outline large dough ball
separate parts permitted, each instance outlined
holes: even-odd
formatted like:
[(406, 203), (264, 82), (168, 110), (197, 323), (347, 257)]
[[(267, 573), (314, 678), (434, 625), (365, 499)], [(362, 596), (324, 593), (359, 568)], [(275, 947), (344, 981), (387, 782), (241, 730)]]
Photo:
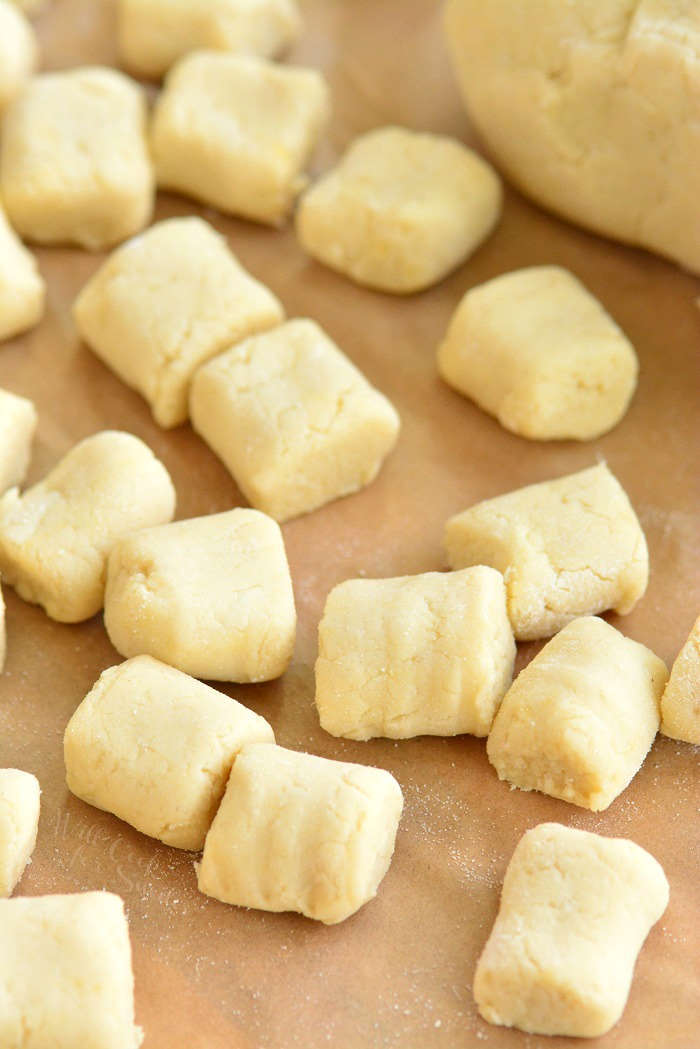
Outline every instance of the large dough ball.
[(700, 272), (700, 210), (697, 206), (700, 171), (700, 5), (679, 0), (557, 0), (447, 0), (446, 34), (460, 85), (476, 128), (513, 181), (539, 202), (570, 219), (596, 231), (668, 256), (692, 271)]

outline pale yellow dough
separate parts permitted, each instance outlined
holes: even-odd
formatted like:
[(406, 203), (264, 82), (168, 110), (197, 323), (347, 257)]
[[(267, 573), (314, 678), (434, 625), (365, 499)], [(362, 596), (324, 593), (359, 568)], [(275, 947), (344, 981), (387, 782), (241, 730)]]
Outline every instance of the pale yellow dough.
[(457, 390), (474, 400), (481, 408), (495, 416), (504, 427), (524, 437), (541, 440), (574, 438), (585, 441), (599, 436), (614, 427), (624, 415), (636, 387), (638, 364), (633, 346), (601, 305), (571, 273), (557, 266), (541, 266), (508, 273), (469, 290), (460, 302), (437, 354), (440, 375)]
[(122, 899), (110, 893), (98, 891), (67, 895), (58, 895), (0, 900), (0, 985), (3, 989), (3, 1007), (0, 1011), (0, 1045), (8, 1049), (139, 1049), (144, 1033), (134, 1024), (134, 987), (128, 926)]
[(228, 512), (177, 522), (139, 532), (117, 544), (109, 557), (105, 603), (105, 625), (113, 646), (126, 657), (147, 653), (195, 677), (233, 682), (254, 682), (274, 679), (284, 672), (292, 656), (296, 630), (296, 616), (291, 579), (280, 528), (273, 520), (256, 510), (236, 509)]
[(12, 488), (0, 500), (0, 574), (25, 600), (42, 605), (49, 616), (63, 622), (77, 622), (91, 617), (102, 608), (108, 555), (117, 541), (139, 529), (171, 520), (175, 509), (175, 493), (168, 472), (143, 442), (130, 434), (106, 430), (76, 444), (42, 481), (20, 494)]
[(329, 92), (323, 76), (314, 70), (279, 65), (257, 58), (202, 51), (181, 59), (171, 71), (154, 111), (151, 140), (159, 187), (180, 192), (228, 213), (275, 225), (283, 222), (307, 179), (303, 172), (330, 114)]
[(29, 400), (0, 388), (0, 495), (13, 486), (21, 484), (26, 474), (29, 465), (32, 443), (37, 423), (37, 414), (33, 403)]
[(307, 512), (339, 497), (354, 492), (373, 481), (399, 435), (399, 417), (390, 402), (371, 385), (314, 321), (298, 319), (238, 344), (200, 369), (193, 380), (190, 402), (192, 425), (228, 467), (248, 501), (280, 522)]
[(457, 569), (476, 564), (489, 564), (504, 574), (508, 598), (508, 610), (516, 640), (529, 640), (550, 636), (577, 616), (594, 614), (611, 609), (622, 615), (629, 613), (646, 590), (648, 575), (648, 552), (644, 535), (627, 495), (604, 463), (571, 475), (534, 485), (482, 502), (451, 518), (446, 524), (445, 543), (449, 567)]
[(116, 250), (83, 288), (74, 305), (74, 316), (79, 332), (91, 348), (123, 381), (147, 398), (157, 422), (164, 427), (173, 427), (187, 420), (187, 399), (192, 376), (202, 363), (241, 339), (282, 322), (285, 311), (274, 295), (246, 272), (229, 249), (226, 240), (208, 223), (193, 216), (162, 221)]
[(674, 662), (669, 680), (662, 698), (661, 707), (661, 732), (670, 737), (700, 746), (700, 616), (696, 621), (686, 642)]
[(4, 668), (6, 653), (6, 634), (5, 611), (5, 605), (1, 587), (0, 589), (0, 673)]
[(373, 898), (391, 862), (404, 797), (398, 784), (388, 771), (294, 752), (270, 744), (245, 746), (235, 762), (223, 800), (206, 840), (198, 881), (200, 891), (227, 903), (271, 911), (296, 911), (330, 925), (344, 920)]
[(36, 76), (5, 112), (0, 160), (0, 193), (10, 221), (21, 237), (45, 244), (74, 243), (91, 250), (100, 250), (122, 240), (141, 229), (150, 219), (153, 205), (154, 179), (146, 141), (146, 104), (142, 88), (122, 74), (104, 67), (86, 67)]
[(36, 841), (40, 809), (40, 787), (35, 775), (16, 769), (0, 769), (0, 897), (7, 897), (11, 895), (30, 860)]
[(121, 62), (137, 75), (159, 78), (182, 56), (193, 50), (210, 49), (272, 57), (287, 49), (298, 37), (301, 27), (301, 20), (295, 0), (170, 0), (118, 0), (118, 46)]
[(355, 140), (336, 168), (313, 185), (301, 200), (296, 219), (298, 238), (308, 254), (364, 285), (394, 293), (413, 293), (437, 282), (467, 258), (493, 229), (501, 213), (501, 188), (498, 176), (485, 160), (455, 140), (442, 136), (415, 132), (398, 126), (375, 129)]
[(478, 566), (458, 572), (425, 574), (391, 579), (354, 579), (339, 584), (329, 594), (319, 629), (319, 653), (315, 669), (317, 707), (322, 727), (332, 735), (363, 740), (378, 736), (400, 739), (421, 735), (488, 734), (498, 706), (512, 679), (515, 646), (506, 608), (506, 595), (502, 574), (488, 567)]
[(21, 90), (32, 74), (37, 64), (38, 52), (35, 34), (30, 24), (20, 11), (8, 0), (0, 0), (0, 113)]
[(25, 247), (9, 225), (4, 211), (0, 205), (0, 341), (27, 331), (39, 322), (44, 312), (45, 294), (45, 284), (39, 272), (35, 258)]
[(487, 754), (499, 777), (524, 790), (536, 790), (594, 811), (604, 810), (625, 789), (640, 768), (659, 728), (661, 696), (669, 675), (665, 664), (648, 648), (628, 638), (598, 617), (584, 617), (574, 620), (544, 646), (520, 674), (506, 694), (496, 716), (487, 743)]
[(149, 656), (140, 656), (105, 670), (70, 719), (63, 740), (68, 789), (88, 803), (115, 814), (145, 834), (182, 849), (200, 850), (222, 797), (233, 762), (245, 743), (275, 742), (272, 729), (265, 720), (228, 696)]
[(477, 966), (473, 988), (480, 1014), (489, 1022), (539, 1034), (594, 1038), (607, 1032), (619, 1020), (626, 1004), (637, 956), (651, 928), (665, 911), (669, 896), (668, 882), (660, 865), (648, 852), (629, 840), (611, 838), (547, 822), (528, 831), (519, 841), (506, 871), (498, 916)]

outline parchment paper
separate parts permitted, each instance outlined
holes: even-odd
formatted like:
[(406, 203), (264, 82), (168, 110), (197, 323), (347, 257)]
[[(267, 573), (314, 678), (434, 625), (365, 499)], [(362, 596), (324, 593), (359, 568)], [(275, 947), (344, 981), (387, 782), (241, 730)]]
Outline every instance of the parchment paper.
[[(558, 1049), (581, 1042), (533, 1037), (488, 1025), (477, 1017), (470, 990), (475, 964), (492, 924), (506, 864), (522, 832), (545, 819), (630, 838), (658, 857), (671, 883), (671, 905), (642, 950), (624, 1019), (600, 1044), (609, 1049), (691, 1049), (699, 1044), (698, 750), (659, 737), (638, 776), (607, 811), (597, 816), (544, 796), (511, 791), (497, 779), (486, 758), (484, 742), (469, 737), (356, 743), (335, 740), (320, 731), (312, 700), (317, 625), (327, 593), (336, 582), (355, 575), (386, 576), (442, 568), (441, 535), (446, 517), (478, 500), (606, 459), (632, 498), (648, 538), (652, 569), (648, 593), (630, 616), (610, 621), (671, 662), (700, 610), (698, 571), (698, 391), (699, 281), (648, 255), (615, 245), (554, 220), (509, 190), (499, 230), (477, 254), (439, 287), (405, 301), (361, 289), (304, 258), (290, 229), (279, 232), (200, 211), (228, 236), (237, 256), (280, 295), (291, 315), (313, 316), (399, 409), (404, 424), (400, 444), (371, 488), (284, 526), (300, 619), (295, 661), (280, 682), (226, 690), (270, 719), (281, 745), (389, 768), (404, 788), (406, 807), (393, 863), (376, 899), (344, 924), (328, 928), (295, 915), (274, 915), (229, 908), (197, 893), (193, 855), (165, 847), (70, 796), (64, 784), (62, 733), (72, 712), (104, 668), (119, 661), (98, 618), (79, 626), (59, 625), (6, 589), (9, 652), (0, 681), (0, 763), (34, 771), (43, 787), (38, 849), (18, 891), (26, 895), (105, 888), (123, 895), (128, 909), (134, 954), (138, 1020), (146, 1029), (145, 1049), (269, 1049), (339, 1047)], [(610, 435), (591, 443), (535, 443), (517, 438), (437, 380), (433, 352), (463, 291), (501, 272), (537, 262), (569, 266), (603, 302), (635, 343), (642, 367), (638, 391), (627, 417)], [(29, 481), (37, 481), (78, 439), (107, 427), (123, 428), (143, 438), (168, 467), (177, 486), (179, 518), (221, 511), (243, 502), (226, 470), (187, 426), (166, 433), (154, 425), (145, 404), (79, 343), (71, 322), (69, 305), (102, 257), (58, 248), (37, 253), (49, 287), (48, 315), (35, 332), (0, 347), (0, 385), (34, 399), (41, 417)], [(446, 60), (437, 4), (430, 0), (306, 0), (306, 34), (291, 59), (323, 68), (333, 87), (335, 114), (316, 163), (325, 169), (355, 134), (389, 121), (472, 139)], [(48, 69), (114, 60), (114, 11), (103, 0), (57, 0), (37, 23)], [(183, 198), (161, 197), (158, 218), (198, 210)], [(521, 647), (519, 666), (535, 653), (533, 645)]]

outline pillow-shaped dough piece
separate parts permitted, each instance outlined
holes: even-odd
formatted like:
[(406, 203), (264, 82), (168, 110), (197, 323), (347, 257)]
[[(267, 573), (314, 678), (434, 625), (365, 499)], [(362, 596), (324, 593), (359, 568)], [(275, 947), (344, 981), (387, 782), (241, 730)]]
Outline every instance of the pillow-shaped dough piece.
[(3, 1007), (0, 1011), (0, 1045), (13, 1049), (139, 1049), (144, 1034), (134, 1023), (134, 984), (128, 926), (122, 900), (114, 894), (98, 891), (67, 895), (57, 895), (0, 900), (0, 985), (3, 989)]
[(577, 616), (595, 614), (611, 608), (620, 615), (629, 613), (646, 590), (648, 579), (648, 552), (644, 534), (626, 494), (605, 463), (555, 480), (532, 485), (478, 504), (448, 520), (445, 541), (449, 566), (457, 569), (476, 564), (489, 564), (503, 573), (508, 596), (508, 611), (517, 640), (532, 640), (550, 636)]
[(383, 461), (396, 442), (400, 425), (397, 413), (389, 401), (373, 387), (320, 328), (311, 320), (295, 319), (265, 334), (247, 339), (202, 367), (193, 378), (189, 411), (194, 428), (222, 460), (251, 504), (281, 522), (308, 512), (336, 498), (352, 493), (374, 480)]
[(358, 137), (333, 171), (314, 184), (301, 200), (295, 223), (301, 246), (315, 258), (361, 284), (387, 292), (411, 293), (435, 284), (472, 254), (494, 228), (501, 211), (501, 184), (494, 170), (479, 156), (454, 139), (387, 126)]
[(500, 779), (524, 790), (536, 790), (594, 811), (604, 810), (625, 789), (639, 769), (656, 736), (660, 721), (660, 699), (669, 674), (665, 665), (650, 649), (628, 638), (598, 617), (584, 617), (574, 620), (548, 642), (519, 675), (506, 694), (497, 713), (487, 743), (487, 754)]
[(197, 52), (180, 60), (168, 75), (165, 87), (155, 107), (151, 139), (159, 187), (177, 191), (228, 213), (275, 225), (283, 222), (307, 179), (303, 172), (330, 113), (329, 91), (321, 74), (314, 70), (277, 65), (259, 58), (210, 52)]
[(498, 706), (512, 679), (515, 646), (506, 608), (506, 595), (502, 574), (487, 566), (477, 566), (458, 572), (426, 574), (389, 579), (351, 579), (336, 586), (329, 594), (319, 629), (319, 653), (315, 669), (317, 707), (322, 728), (333, 735), (362, 740), (379, 736), (399, 739), (422, 735), (488, 734)]
[(673, 664), (669, 680), (661, 700), (661, 732), (670, 737), (700, 746), (700, 616), (696, 621), (687, 640)]
[(273, 679), (284, 673), (292, 656), (296, 631), (296, 615), (290, 574), (280, 527), (269, 517), (252, 509), (238, 509), (140, 531), (116, 544), (109, 557), (105, 603), (105, 625), (112, 644), (126, 658), (146, 653), (196, 677), (220, 681), (255, 682)]
[(0, 205), (0, 341), (22, 333), (35, 326), (43, 316), (45, 299), (45, 284), (39, 272), (35, 258), (24, 246), (9, 225), (3, 210)]
[(138, 76), (161, 78), (179, 58), (193, 50), (210, 49), (272, 57), (287, 49), (298, 37), (301, 27), (301, 19), (295, 0), (201, 0), (118, 0), (118, 47), (121, 62)]
[(145, 834), (182, 849), (200, 850), (222, 797), (233, 762), (245, 743), (275, 742), (273, 732), (266, 720), (222, 693), (149, 656), (140, 656), (105, 670), (70, 719), (63, 740), (68, 789), (87, 803), (114, 814)]
[(285, 312), (273, 293), (246, 272), (229, 249), (225, 239), (206, 222), (194, 216), (165, 220), (117, 249), (86, 284), (75, 302), (73, 313), (78, 330), (88, 345), (125, 383), (143, 395), (150, 404), (156, 421), (163, 427), (173, 427), (187, 420), (187, 400), (191, 379), (199, 365), (241, 339), (282, 322)]
[(36, 76), (6, 110), (3, 126), (2, 152), (0, 156), (0, 194), (12, 225), (23, 238), (46, 244), (74, 243), (91, 250), (100, 250), (124, 239), (148, 223), (153, 209), (154, 180), (146, 139), (146, 108), (143, 90), (123, 74), (103, 67), (86, 67)]
[(0, 0), (0, 113), (18, 93), (31, 76), (36, 66), (38, 55), (37, 44), (34, 32), (30, 24), (20, 11), (8, 0)]
[(139, 529), (171, 520), (175, 509), (175, 493), (168, 472), (143, 442), (129, 433), (105, 431), (87, 438), (72, 448), (42, 481), (20, 494), (13, 488), (0, 499), (0, 574), (25, 600), (42, 605), (49, 616), (61, 622), (80, 622), (102, 609), (108, 556), (116, 541)]
[(557, 266), (541, 266), (506, 274), (467, 291), (452, 319), (446, 336), (438, 351), (438, 368), (443, 379), (498, 419), (505, 428), (527, 438), (540, 440), (567, 439), (590, 440), (612, 429), (624, 415), (636, 387), (638, 364), (633, 346), (600, 304), (571, 273)]
[(19, 485), (24, 479), (29, 465), (32, 443), (37, 423), (37, 414), (33, 403), (29, 400), (0, 388), (0, 495), (12, 486)]
[(340, 923), (373, 898), (390, 864), (404, 799), (398, 783), (388, 771), (290, 751), (270, 744), (244, 746), (236, 760), (221, 805), (207, 836), (198, 881), (200, 891), (223, 902), (275, 912), (296, 911), (327, 924)]
[(0, 769), (0, 897), (10, 897), (29, 862), (36, 843), (40, 808), (40, 787), (35, 775), (16, 769)]
[(547, 822), (530, 830), (520, 839), (506, 871), (498, 915), (476, 969), (473, 988), (479, 1012), (489, 1022), (539, 1034), (593, 1037), (604, 1034), (620, 1019), (627, 1000), (637, 956), (651, 928), (665, 911), (669, 896), (668, 882), (660, 865), (647, 851), (629, 840), (612, 838)]

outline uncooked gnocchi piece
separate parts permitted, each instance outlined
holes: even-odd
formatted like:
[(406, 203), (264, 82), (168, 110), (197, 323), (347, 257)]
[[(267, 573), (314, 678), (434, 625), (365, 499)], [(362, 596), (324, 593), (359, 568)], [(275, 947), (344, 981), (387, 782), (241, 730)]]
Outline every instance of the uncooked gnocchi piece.
[(484, 565), (457, 572), (426, 574), (389, 579), (354, 579), (339, 584), (329, 594), (319, 629), (319, 653), (315, 668), (317, 705), (321, 726), (332, 735), (364, 740), (378, 736), (400, 739), (421, 735), (489, 734), (495, 712), (512, 678), (515, 646), (506, 608), (506, 595), (502, 574)]
[(400, 425), (397, 413), (387, 398), (374, 389), (324, 332), (311, 320), (295, 319), (265, 334), (245, 340), (202, 367), (195, 375), (191, 388), (190, 413), (193, 426), (225, 464), (250, 503), (280, 522), (308, 512), (336, 498), (352, 493), (374, 480), (383, 461), (396, 442)]
[(561, 478), (532, 485), (478, 504), (450, 519), (445, 528), (445, 544), (449, 566), (456, 569), (476, 564), (489, 564), (503, 573), (508, 596), (508, 610), (515, 636), (519, 641), (548, 637), (576, 617), (612, 609), (620, 615), (629, 613), (646, 590), (648, 578), (648, 552), (644, 534), (626, 494), (605, 463)]
[(344, 920), (373, 898), (390, 864), (403, 803), (402, 791), (394, 778), (385, 770), (326, 759), (268, 744), (244, 746), (235, 762), (224, 798), (208, 834), (199, 871), (199, 890), (226, 903), (272, 911), (296, 911), (330, 925)]
[(40, 809), (40, 787), (35, 775), (17, 769), (0, 769), (0, 897), (7, 897), (11, 895), (30, 860), (36, 841)]
[(118, 0), (118, 48), (121, 61), (137, 75), (159, 79), (182, 55), (195, 50), (210, 49), (272, 57), (287, 49), (299, 35), (301, 20), (295, 0), (201, 0)]
[(594, 811), (604, 810), (625, 789), (640, 768), (659, 728), (661, 696), (669, 675), (665, 664), (648, 648), (628, 638), (598, 617), (583, 617), (573, 621), (548, 642), (519, 675), (506, 694), (497, 713), (487, 743), (487, 754), (500, 779), (524, 790), (536, 790)]
[(21, 484), (26, 474), (29, 464), (32, 444), (37, 422), (37, 414), (33, 403), (29, 400), (0, 388), (0, 495), (13, 486)]
[(100, 67), (86, 67), (36, 76), (6, 110), (3, 126), (2, 152), (0, 156), (0, 194), (12, 225), (23, 238), (46, 244), (74, 243), (91, 250), (103, 249), (135, 233), (149, 221), (153, 207), (154, 181), (146, 138), (146, 105), (142, 88), (117, 71)]
[(68, 789), (87, 803), (113, 813), (145, 834), (182, 849), (200, 850), (220, 802), (233, 762), (244, 744), (274, 742), (273, 730), (265, 720), (228, 696), (149, 656), (140, 656), (105, 670), (70, 719), (63, 740)]
[(42, 605), (49, 616), (63, 622), (78, 622), (94, 615), (103, 605), (107, 558), (116, 541), (139, 529), (171, 520), (175, 509), (175, 493), (168, 472), (143, 442), (129, 433), (105, 431), (87, 438), (72, 448), (43, 480), (21, 494), (14, 487), (0, 499), (0, 574), (25, 600)]
[(314, 70), (279, 65), (257, 58), (210, 52), (197, 52), (180, 60), (168, 75), (165, 87), (155, 107), (151, 139), (159, 187), (183, 193), (228, 213), (275, 225), (283, 222), (307, 179), (303, 172), (330, 114), (329, 91), (321, 74)]
[(237, 509), (227, 512), (173, 523), (139, 532), (117, 543), (109, 557), (105, 603), (105, 626), (114, 647), (128, 658), (145, 652), (195, 677), (226, 681), (245, 682), (269, 680), (283, 674), (291, 658), (296, 635), (296, 616), (291, 579), (280, 527), (266, 515), (250, 509)]
[(7, 339), (24, 332), (35, 326), (44, 314), (45, 284), (39, 272), (35, 258), (24, 246), (9, 225), (3, 210), (0, 205), (0, 340)]
[(668, 882), (660, 865), (647, 851), (627, 839), (612, 838), (547, 822), (530, 830), (520, 839), (506, 871), (499, 912), (488, 941), (479, 960), (474, 979), (474, 995), (481, 1015), (489, 1022), (539, 1034), (590, 1038), (605, 1034), (620, 1019), (628, 997), (637, 956), (651, 928), (666, 910), (669, 894)]
[(572, 274), (557, 266), (541, 266), (505, 274), (468, 291), (457, 308), (437, 355), (440, 374), (448, 383), (495, 417), (506, 429), (530, 439), (545, 440), (573, 438), (585, 441), (600, 436), (618, 423), (626, 411), (636, 386), (638, 364), (633, 346), (600, 304)]
[(9, 0), (0, 0), (0, 113), (19, 92), (32, 75), (37, 62), (37, 45), (34, 32), (28, 21)]
[(100, 891), (66, 895), (56, 895), (0, 900), (0, 987), (4, 988), (0, 1014), (0, 1045), (9, 1049), (131, 1049), (139, 1049), (144, 1033), (134, 1024), (134, 984), (128, 926), (122, 900), (114, 894)]
[(696, 621), (687, 640), (673, 664), (669, 680), (661, 700), (661, 732), (667, 736), (700, 746), (700, 616)]
[(197, 216), (164, 220), (117, 249), (84, 287), (74, 305), (74, 316), (79, 332), (93, 351), (128, 385), (143, 395), (151, 406), (155, 420), (163, 427), (173, 427), (186, 421), (188, 391), (193, 374), (203, 362), (245, 337), (274, 326), (284, 320), (284, 310), (275, 296), (243, 269), (220, 234)]
[(370, 132), (355, 140), (336, 168), (316, 182), (302, 198), (295, 222), (301, 245), (310, 255), (363, 285), (394, 293), (413, 293), (439, 281), (473, 253), (497, 223), (501, 209), (501, 186), (497, 174), (483, 159), (454, 139), (387, 126)]

